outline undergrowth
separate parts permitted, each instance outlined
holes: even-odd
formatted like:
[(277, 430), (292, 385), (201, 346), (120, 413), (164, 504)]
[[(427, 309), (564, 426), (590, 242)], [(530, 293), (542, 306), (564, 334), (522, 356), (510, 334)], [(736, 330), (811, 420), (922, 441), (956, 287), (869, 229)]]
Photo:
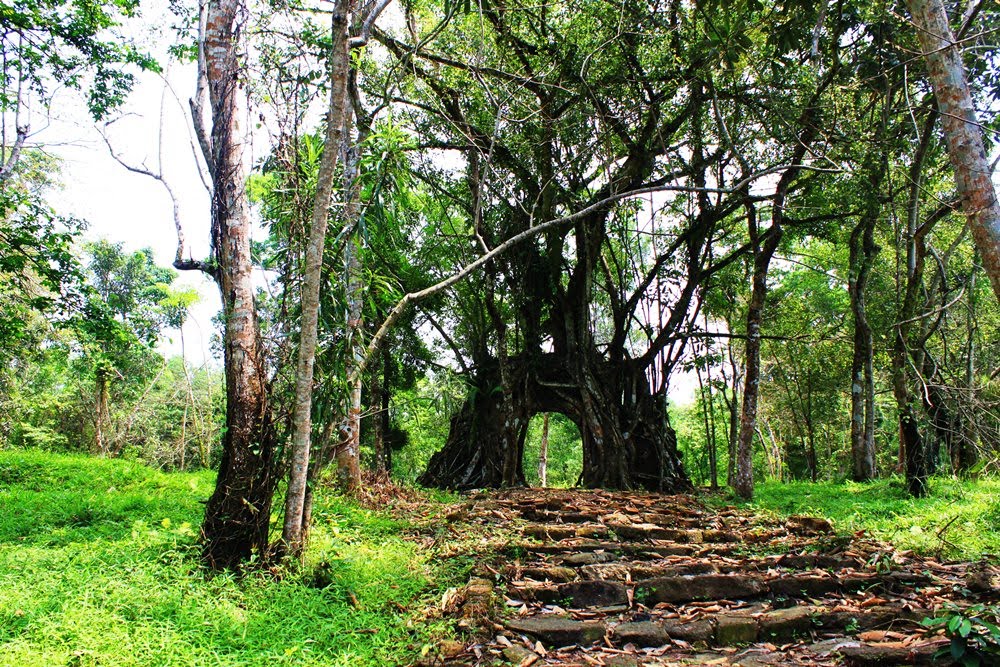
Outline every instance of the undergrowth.
[(963, 481), (946, 478), (933, 478), (928, 497), (916, 499), (907, 495), (901, 479), (893, 478), (862, 484), (851, 482), (765, 482), (757, 486), (754, 500), (745, 506), (752, 509), (774, 512), (781, 515), (805, 514), (829, 518), (837, 531), (843, 533), (865, 531), (872, 536), (892, 543), (902, 549), (912, 549), (920, 553), (948, 558), (973, 559), (1000, 555), (1000, 480), (993, 478)]
[(136, 666), (407, 665), (447, 632), (442, 623), (422, 617), (430, 602), (466, 574), (401, 535), (406, 525), (384, 513), (367, 510), (337, 496), (319, 502), (306, 566), (299, 573), (235, 575), (204, 570), (198, 561), (197, 528), (213, 482), (212, 473), (161, 473), (134, 462), (20, 451), (0, 453), (0, 590), (0, 666), (97, 665)]

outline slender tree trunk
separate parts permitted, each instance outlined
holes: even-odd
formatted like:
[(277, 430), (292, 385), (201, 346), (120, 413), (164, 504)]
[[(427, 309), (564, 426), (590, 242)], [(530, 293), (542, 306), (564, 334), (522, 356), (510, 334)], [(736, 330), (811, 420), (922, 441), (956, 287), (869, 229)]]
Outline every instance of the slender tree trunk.
[(818, 458), (815, 440), (815, 429), (814, 422), (812, 418), (811, 406), (806, 413), (807, 457), (807, 462), (811, 481), (815, 483), (818, 478)]
[(927, 64), (929, 77), (941, 115), (942, 125), (948, 146), (950, 160), (955, 172), (956, 187), (969, 222), (979, 252), (996, 296), (1000, 300), (1000, 208), (992, 182), (990, 165), (984, 149), (982, 127), (977, 118), (960, 52), (949, 24), (943, 0), (906, 0), (908, 5)]
[(109, 416), (109, 371), (104, 368), (98, 368), (95, 374), (95, 451), (100, 456), (106, 456), (110, 449), (107, 436), (106, 429), (110, 421)]
[[(745, 378), (743, 384), (743, 399), (739, 433), (737, 444), (735, 473), (733, 487), (736, 494), (742, 499), (752, 499), (754, 484), (752, 466), (752, 448), (753, 436), (757, 429), (757, 408), (759, 392), (760, 368), (761, 325), (767, 290), (767, 274), (770, 262), (781, 238), (781, 228), (773, 224), (761, 248), (759, 238), (755, 238), (754, 268), (752, 282), (752, 291), (747, 316), (747, 333), (745, 359)], [(756, 222), (752, 219), (750, 224), (756, 229)], [(751, 235), (757, 236), (755, 229)]]
[(696, 371), (699, 387), (699, 392), (702, 402), (702, 414), (706, 441), (705, 443), (708, 456), (708, 460), (710, 483), (712, 489), (718, 489), (718, 477), (714, 431), (714, 426), (709, 414), (709, 404), (712, 399), (710, 389), (706, 397), (706, 388), (702, 376), (701, 369), (696, 366)]
[(918, 146), (908, 171), (910, 185), (907, 204), (907, 221), (905, 241), (906, 255), (906, 269), (903, 298), (897, 310), (897, 322), (894, 327), (891, 361), (892, 387), (897, 406), (899, 425), (899, 466), (906, 478), (908, 490), (916, 498), (927, 494), (927, 470), (924, 441), (920, 432), (909, 375), (911, 333), (917, 309), (918, 294), (923, 284), (923, 269), (926, 252), (925, 237), (934, 226), (930, 220), (920, 224), (920, 203), (923, 191), (922, 185), (923, 165), (932, 140), (937, 113), (932, 111), (926, 119), (920, 133)]
[[(362, 314), (364, 285), (361, 262), (362, 235), (358, 225), (360, 208), (360, 185), (357, 179), (358, 155), (356, 146), (349, 146), (345, 151), (345, 189), (344, 226), (352, 230), (345, 251), (345, 268), (347, 276), (347, 318), (345, 331), (347, 350), (347, 366), (344, 373), (349, 380), (347, 401), (341, 423), (341, 439), (337, 452), (338, 477), (346, 490), (352, 494), (361, 488), (360, 450), (361, 398), (362, 378), (359, 369), (363, 362), (364, 350), (360, 335), (362, 331)], [(351, 137), (348, 130), (346, 138)]]
[(874, 347), (872, 331), (867, 318), (866, 288), (869, 274), (878, 250), (873, 238), (875, 220), (873, 216), (866, 216), (855, 228), (851, 235), (850, 250), (849, 290), (854, 321), (854, 341), (851, 378), (851, 428), (852, 476), (855, 481), (861, 482), (873, 480), (876, 474), (874, 436), (874, 389), (873, 366)]
[(261, 338), (256, 314), (250, 243), (251, 226), (245, 179), (241, 122), (244, 70), (241, 64), (244, 22), (248, 12), (242, 0), (212, 0), (206, 6), (199, 81), (207, 85), (212, 121), (210, 140), (202, 134), (202, 143), (213, 179), (212, 208), (212, 243), (215, 265), (211, 270), (220, 289), (223, 307), (227, 410), (223, 452), (215, 490), (208, 502), (202, 530), (204, 558), (211, 567), (232, 568), (249, 559), (254, 551), (266, 554), (274, 478), (273, 462), (274, 440)]
[(751, 499), (753, 494), (752, 443), (756, 425), (760, 375), (761, 326), (767, 291), (767, 274), (770, 262), (782, 236), (782, 224), (788, 191), (800, 171), (802, 162), (817, 132), (813, 116), (817, 111), (814, 106), (822, 92), (833, 80), (829, 73), (804, 109), (799, 119), (799, 125), (802, 129), (797, 146), (794, 150), (789, 168), (785, 170), (776, 185), (772, 206), (770, 228), (764, 237), (762, 246), (755, 209), (752, 203), (746, 203), (748, 225), (754, 256), (751, 298), (748, 306), (745, 379), (743, 385), (743, 402), (737, 448), (737, 459), (733, 489), (742, 499)]
[(965, 380), (965, 397), (960, 408), (960, 432), (957, 438), (957, 445), (952, 455), (953, 469), (957, 474), (966, 475), (977, 462), (978, 458), (977, 446), (978, 440), (975, 375), (976, 359), (976, 351), (975, 340), (977, 331), (976, 320), (976, 266), (978, 257), (974, 257), (968, 283), (968, 305), (966, 317), (966, 357)]
[(382, 459), (379, 465), (386, 475), (391, 478), (393, 468), (392, 457), (392, 444), (389, 440), (391, 432), (390, 406), (391, 398), (391, 377), (392, 359), (388, 350), (382, 350), (383, 365), (382, 372), (382, 398), (378, 420), (381, 425), (381, 429), (383, 440)]
[(334, 8), (331, 27), (332, 41), (330, 61), (330, 98), (324, 149), (319, 168), (305, 260), (305, 275), (302, 283), (301, 304), (302, 315), (300, 341), (297, 360), (289, 480), (286, 498), (282, 541), (289, 556), (299, 557), (304, 549), (306, 490), (308, 482), (312, 425), (312, 400), (322, 266), (335, 171), (343, 139), (346, 113), (346, 95), (349, 66), (348, 36), (347, 32), (350, 0), (337, 0)]
[[(719, 487), (718, 480), (718, 445), (716, 433), (716, 415), (714, 399), (712, 372), (712, 363), (710, 362), (706, 367), (707, 380), (708, 410), (710, 439), (709, 444), (710, 488), (716, 491)], [(706, 316), (706, 327), (708, 323)]]
[(728, 415), (727, 462), (727, 485), (733, 487), (735, 483), (735, 477), (739, 432), (739, 408), (740, 402), (739, 381), (740, 377), (732, 344), (727, 345), (727, 354), (732, 374), (732, 399), (723, 391), (723, 397), (726, 403)]
[(369, 399), (373, 437), (374, 461), (374, 469), (379, 476), (388, 475), (388, 470), (386, 466), (386, 433), (383, 427), (384, 423), (381, 412), (384, 392), (381, 369), (377, 367), (371, 374), (369, 390)]
[(538, 474), (540, 482), (540, 486), (543, 488), (547, 487), (547, 471), (548, 455), (549, 433), (549, 427), (550, 413), (543, 413), (543, 420), (538, 469)]

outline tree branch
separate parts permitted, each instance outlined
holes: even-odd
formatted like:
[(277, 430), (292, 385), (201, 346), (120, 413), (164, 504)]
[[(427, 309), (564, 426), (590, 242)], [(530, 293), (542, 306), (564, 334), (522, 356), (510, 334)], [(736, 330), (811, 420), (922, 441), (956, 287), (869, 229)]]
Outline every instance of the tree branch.
[(352, 376), (351, 381), (364, 372), (368, 364), (380, 348), (389, 332), (410, 305), (440, 292), (459, 282), (496, 257), (542, 232), (583, 219), (593, 213), (619, 201), (640, 195), (658, 192), (714, 192), (728, 194), (737, 192), (751, 182), (764, 176), (794, 168), (827, 172), (836, 170), (817, 168), (799, 164), (772, 167), (742, 179), (731, 188), (701, 188), (682, 186), (663, 185), (627, 191), (604, 198), (574, 213), (533, 226), (510, 238), (448, 277), (424, 289), (404, 295), (392, 309), (371, 340), (362, 360)]
[(378, 0), (378, 2), (372, 9), (364, 20), (359, 35), (349, 39), (348, 48), (357, 48), (366, 45), (369, 41), (373, 25), (380, 15), (388, 6), (393, 0)]

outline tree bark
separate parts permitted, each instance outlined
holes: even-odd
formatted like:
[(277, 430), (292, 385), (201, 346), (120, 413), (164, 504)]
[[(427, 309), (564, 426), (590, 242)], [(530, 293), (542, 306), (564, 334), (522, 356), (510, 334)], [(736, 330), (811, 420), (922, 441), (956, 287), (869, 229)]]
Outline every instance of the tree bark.
[(872, 331), (867, 318), (867, 283), (878, 249), (874, 242), (875, 216), (866, 216), (857, 225), (851, 235), (850, 248), (849, 290), (854, 323), (853, 352), (851, 378), (851, 430), (852, 474), (854, 481), (863, 482), (873, 480), (876, 474), (874, 432), (874, 387), (873, 364), (874, 349)]
[(200, 77), (207, 81), (212, 123), (207, 160), (213, 177), (211, 230), (214, 265), (212, 271), (220, 290), (223, 308), (227, 409), (223, 451), (215, 491), (209, 499), (201, 531), (203, 557), (212, 568), (232, 568), (249, 559), (254, 552), (267, 553), (270, 513), (275, 481), (273, 466), (274, 438), (262, 345), (256, 312), (250, 248), (251, 227), (243, 158), (240, 97), (244, 70), (241, 64), (244, 22), (248, 12), (242, 0), (217, 0), (207, 3), (202, 50), (203, 67)]
[(384, 385), (384, 376), (381, 368), (377, 368), (371, 373), (369, 391), (369, 400), (371, 411), (371, 420), (374, 456), (374, 469), (377, 474), (388, 478), (389, 472), (387, 453), (387, 447), (385, 421), (383, 417), (386, 389)]
[(979, 435), (977, 424), (975, 370), (976, 366), (976, 350), (975, 341), (977, 332), (976, 307), (977, 303), (976, 282), (977, 271), (976, 266), (978, 257), (974, 256), (968, 282), (968, 306), (966, 316), (966, 353), (965, 376), (965, 397), (961, 404), (960, 431), (954, 451), (950, 452), (953, 471), (960, 475), (966, 475), (978, 462), (977, 446)]
[[(462, 409), (453, 417), (448, 439), (443, 449), (434, 455), (419, 482), (424, 485), (460, 489), (491, 487), (525, 483), (522, 464), (525, 435), (530, 418), (536, 413), (558, 412), (568, 416), (579, 428), (583, 444), (583, 486), (590, 488), (641, 488), (664, 492), (681, 492), (691, 488), (677, 452), (675, 434), (667, 423), (663, 402), (650, 392), (646, 375), (627, 364), (615, 364), (590, 358), (588, 374), (594, 380), (583, 386), (575, 382), (570, 361), (554, 353), (535, 357), (525, 354), (509, 358), (508, 369), (511, 385), (516, 388), (507, 400), (498, 392), (500, 369), (497, 360), (479, 365), (479, 373)], [(504, 475), (505, 442), (514, 443), (513, 470)]]
[(947, 14), (942, 0), (906, 0), (928, 68), (928, 73), (940, 113), (950, 159), (954, 170), (957, 191), (995, 295), (1000, 300), (1000, 206), (992, 183), (990, 165), (984, 149), (982, 127), (977, 118), (959, 48), (949, 24)]
[[(706, 393), (706, 386), (703, 380), (700, 367), (695, 367), (699, 388), (699, 393), (702, 403), (702, 413), (705, 435), (705, 444), (708, 456), (710, 488), (714, 490), (718, 488), (717, 454), (714, 427), (714, 417), (710, 409), (712, 400), (711, 383), (711, 376), (709, 371), (708, 391)], [(710, 364), (706, 367), (710, 369)]]
[(309, 471), (312, 424), (312, 400), (322, 266), (335, 171), (343, 141), (349, 65), (348, 36), (347, 32), (350, 0), (338, 0), (334, 7), (331, 30), (332, 42), (330, 61), (330, 97), (323, 153), (319, 168), (305, 260), (305, 271), (301, 291), (302, 321), (297, 361), (289, 478), (282, 539), (285, 550), (291, 557), (299, 557), (304, 549), (304, 512)]
[[(346, 361), (345, 375), (348, 380), (348, 391), (340, 428), (341, 437), (336, 456), (338, 478), (347, 492), (354, 493), (361, 488), (360, 450), (361, 404), (362, 375), (359, 369), (363, 362), (364, 350), (360, 337), (362, 330), (362, 315), (364, 283), (361, 262), (362, 238), (358, 223), (360, 208), (360, 185), (358, 181), (358, 155), (356, 146), (348, 146), (345, 151), (345, 201), (343, 225), (352, 231), (345, 248), (347, 319), (345, 323)], [(349, 132), (345, 139), (350, 141)]]
[(757, 407), (759, 394), (760, 368), (761, 325), (767, 290), (767, 274), (770, 262), (781, 238), (781, 230), (779, 226), (772, 225), (762, 247), (755, 238), (754, 268), (752, 282), (752, 291), (747, 314), (747, 333), (745, 357), (745, 378), (743, 384), (743, 395), (733, 488), (738, 497), (745, 499), (752, 499), (754, 486), (752, 464), (752, 442), (756, 431)]
[(106, 456), (109, 450), (106, 429), (110, 421), (109, 408), (109, 380), (110, 372), (107, 368), (99, 367), (95, 372), (95, 451), (100, 456)]
[[(727, 355), (732, 375), (731, 380), (732, 385), (729, 389), (733, 392), (731, 399), (727, 392), (723, 390), (723, 397), (726, 403), (728, 418), (727, 456), (727, 483), (731, 488), (735, 482), (736, 463), (739, 435), (740, 375), (732, 343), (727, 344)], [(727, 323), (727, 329), (732, 330), (731, 326)]]

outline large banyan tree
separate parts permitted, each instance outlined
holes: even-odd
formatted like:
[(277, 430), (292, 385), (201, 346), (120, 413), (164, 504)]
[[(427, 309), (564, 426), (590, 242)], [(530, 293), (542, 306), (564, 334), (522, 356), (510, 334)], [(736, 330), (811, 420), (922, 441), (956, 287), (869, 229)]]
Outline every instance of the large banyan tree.
[(392, 56), (392, 72), (409, 74), (389, 95), (403, 105), (422, 147), (459, 157), (426, 160), (422, 179), (455, 208), (450, 223), (469, 258), (539, 224), (566, 217), (566, 223), (549, 228), (488, 264), (473, 286), (456, 296), (451, 312), (452, 348), (466, 369), (469, 391), (463, 408), (453, 417), (446, 445), (432, 458), (422, 483), (457, 488), (524, 484), (522, 456), (529, 419), (538, 412), (562, 412), (578, 426), (583, 441), (583, 486), (678, 491), (689, 486), (666, 412), (670, 373), (682, 357), (704, 285), (712, 275), (746, 254), (745, 243), (720, 223), (753, 200), (748, 187), (724, 185), (747, 177), (724, 149), (716, 87), (710, 75), (718, 55), (681, 3), (589, 2), (489, 4), (467, 16), (451, 14), (423, 34), (416, 26), (427, 23), (411, 8), (406, 30), (376, 36)]

